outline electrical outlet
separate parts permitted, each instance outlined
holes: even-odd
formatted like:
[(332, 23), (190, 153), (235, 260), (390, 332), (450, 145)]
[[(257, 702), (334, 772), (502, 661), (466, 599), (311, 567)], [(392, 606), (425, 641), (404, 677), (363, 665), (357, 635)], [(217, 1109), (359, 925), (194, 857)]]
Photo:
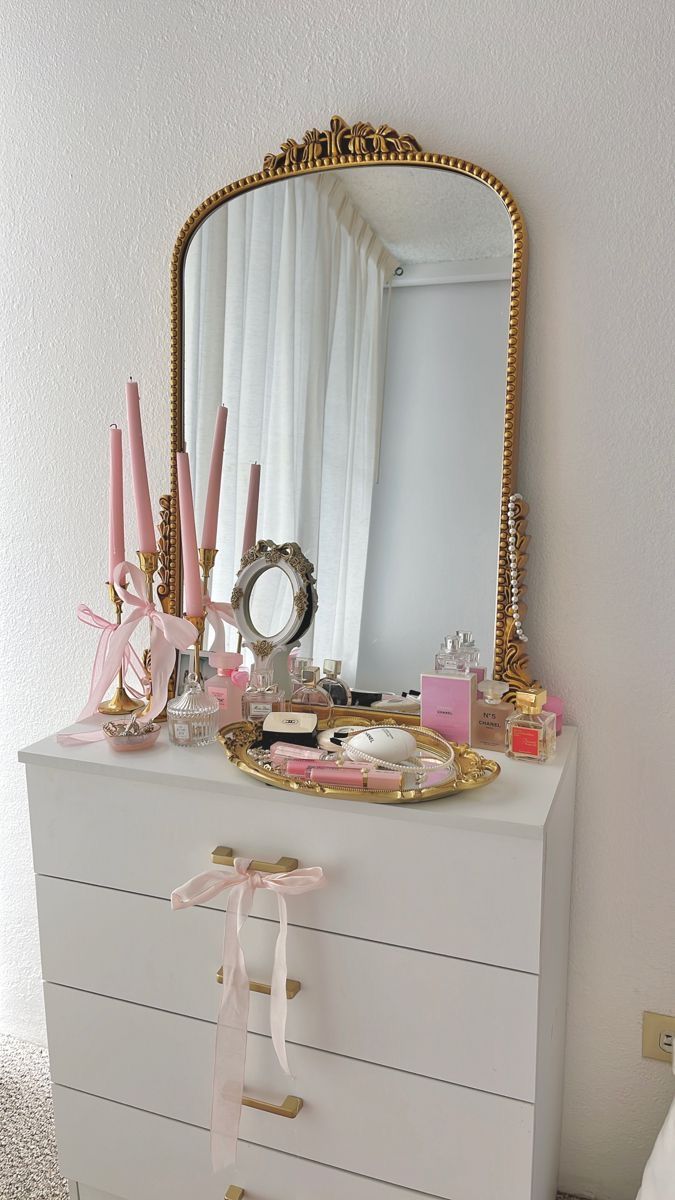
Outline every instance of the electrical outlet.
[(642, 1057), (673, 1063), (673, 1047), (675, 1035), (675, 1016), (668, 1015), (645, 1011), (643, 1017)]

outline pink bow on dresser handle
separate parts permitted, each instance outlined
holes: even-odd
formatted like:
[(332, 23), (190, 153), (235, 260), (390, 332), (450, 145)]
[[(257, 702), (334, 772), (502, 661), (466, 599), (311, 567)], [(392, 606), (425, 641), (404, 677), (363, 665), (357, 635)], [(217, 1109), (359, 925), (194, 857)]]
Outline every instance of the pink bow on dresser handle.
[(276, 943), (271, 985), (270, 1025), (273, 1045), (282, 1069), (290, 1075), (285, 1045), (287, 961), (286, 957), (287, 919), (286, 895), (298, 895), (323, 886), (324, 878), (321, 868), (301, 868), (285, 873), (262, 873), (250, 870), (251, 858), (235, 858), (233, 869), (215, 868), (202, 872), (171, 893), (172, 910), (205, 904), (224, 891), (231, 889), (226, 911), (223, 956), (223, 991), (217, 1022), (211, 1121), (211, 1148), (213, 1168), (219, 1170), (235, 1161), (243, 1094), (250, 990), (249, 981), (239, 934), (251, 910), (256, 889), (266, 889), (276, 893), (279, 913), (279, 932)]

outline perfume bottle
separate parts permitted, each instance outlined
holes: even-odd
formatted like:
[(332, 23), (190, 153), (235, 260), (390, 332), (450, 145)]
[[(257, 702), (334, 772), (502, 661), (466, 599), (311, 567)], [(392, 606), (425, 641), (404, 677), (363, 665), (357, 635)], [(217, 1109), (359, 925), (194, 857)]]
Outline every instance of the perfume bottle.
[(191, 672), (187, 677), (186, 686), (181, 695), (169, 701), (167, 705), (167, 722), (170, 742), (176, 746), (187, 747), (208, 745), (215, 740), (218, 728), (217, 721), (219, 706), (215, 697), (205, 693), (195, 673)]
[(513, 758), (531, 759), (537, 761), (544, 762), (555, 753), (556, 744), (555, 713), (543, 711), (543, 706), (546, 702), (547, 694), (544, 689), (534, 689), (530, 691), (521, 691), (516, 693), (515, 700), (516, 710), (506, 719), (506, 744), (507, 754)]
[(457, 663), (458, 641), (456, 636), (446, 635), (442, 641), (440, 650), (435, 657), (435, 666), (434, 668), (436, 672), (457, 670)]
[(351, 691), (339, 674), (342, 668), (341, 660), (326, 659), (323, 664), (324, 676), (318, 680), (318, 686), (326, 691), (335, 705), (344, 706), (351, 706)]
[(478, 684), (479, 697), (473, 709), (471, 744), (476, 747), (504, 751), (506, 747), (506, 722), (508, 717), (513, 715), (514, 709), (510, 703), (502, 701), (502, 697), (508, 689), (508, 683), (492, 680), (484, 680)]
[(232, 652), (211, 652), (209, 656), (209, 664), (216, 668), (217, 673), (206, 681), (205, 686), (207, 692), (216, 698), (219, 704), (218, 725), (219, 730), (228, 724), (242, 721), (242, 692), (246, 674), (240, 670), (243, 660), (242, 655)]
[(286, 704), (286, 698), (275, 683), (271, 671), (253, 669), (253, 679), (242, 696), (242, 715), (245, 720), (256, 721), (262, 721), (272, 712), (281, 712), (285, 710)]
[(293, 653), (289, 657), (289, 671), (294, 689), (302, 683), (303, 671), (313, 667), (313, 658), (303, 657)]
[(472, 632), (457, 630), (455, 636), (457, 643), (457, 654), (458, 662), (461, 664), (458, 669), (472, 671), (474, 667), (478, 667), (480, 659), (480, 651), (475, 642)]
[(304, 668), (302, 681), (292, 694), (289, 704), (290, 710), (296, 712), (308, 712), (315, 713), (319, 719), (327, 719), (331, 715), (333, 704), (331, 697), (325, 689), (318, 685), (319, 672), (316, 667)]

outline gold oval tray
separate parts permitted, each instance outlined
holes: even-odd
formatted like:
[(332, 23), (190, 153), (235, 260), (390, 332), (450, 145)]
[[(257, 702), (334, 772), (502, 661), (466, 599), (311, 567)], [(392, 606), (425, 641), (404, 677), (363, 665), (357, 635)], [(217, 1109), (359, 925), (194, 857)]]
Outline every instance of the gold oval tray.
[[(269, 767), (260, 765), (250, 752), (261, 737), (261, 723), (243, 721), (225, 726), (217, 736), (230, 761), (243, 771), (259, 779), (267, 785), (311, 795), (323, 795), (380, 804), (418, 803), (485, 786), (499, 775), (500, 767), (495, 761), (484, 758), (467, 744), (452, 743), (455, 754), (456, 777), (444, 784), (416, 789), (381, 792), (367, 792), (360, 789), (340, 788), (293, 780)], [(420, 748), (438, 749), (436, 735), (413, 721), (409, 716), (402, 718), (387, 712), (376, 716), (371, 710), (346, 707), (335, 707), (330, 719), (320, 722), (320, 730), (348, 724), (365, 726), (381, 724), (393, 725), (404, 724), (415, 737)]]

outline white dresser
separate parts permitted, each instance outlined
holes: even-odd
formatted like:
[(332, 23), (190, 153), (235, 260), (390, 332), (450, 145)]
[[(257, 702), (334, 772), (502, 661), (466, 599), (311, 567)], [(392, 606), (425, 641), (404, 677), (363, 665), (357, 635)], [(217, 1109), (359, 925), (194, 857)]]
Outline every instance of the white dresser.
[[(392, 807), (290, 794), (262, 786), (230, 766), (219, 746), (199, 751), (175, 750), (163, 739), (153, 752), (117, 756), (104, 744), (62, 749), (50, 738), (21, 753), (27, 768), (51, 1067), (61, 1168), (78, 1200), (222, 1200), (225, 1195), (253, 1200), (414, 1200), (415, 1194), (454, 1200), (553, 1200), (556, 1184), (562, 1087), (576, 734), (567, 728), (552, 762), (541, 766), (503, 761), (501, 778), (483, 790), (428, 804)], [(213, 1176), (208, 1133), (225, 896), (204, 907), (172, 913), (170, 891), (209, 866), (217, 844), (257, 859), (297, 858), (302, 866), (322, 866), (328, 880), (322, 890), (289, 900), (288, 975), (302, 985), (288, 1005), (287, 1041), (293, 1080), (279, 1070), (269, 1036), (269, 996), (252, 991), (245, 1093), (278, 1104), (290, 1092), (305, 1102), (295, 1120), (244, 1108), (237, 1166)], [(260, 891), (242, 937), (251, 981), (269, 982), (277, 917), (275, 897)]]

